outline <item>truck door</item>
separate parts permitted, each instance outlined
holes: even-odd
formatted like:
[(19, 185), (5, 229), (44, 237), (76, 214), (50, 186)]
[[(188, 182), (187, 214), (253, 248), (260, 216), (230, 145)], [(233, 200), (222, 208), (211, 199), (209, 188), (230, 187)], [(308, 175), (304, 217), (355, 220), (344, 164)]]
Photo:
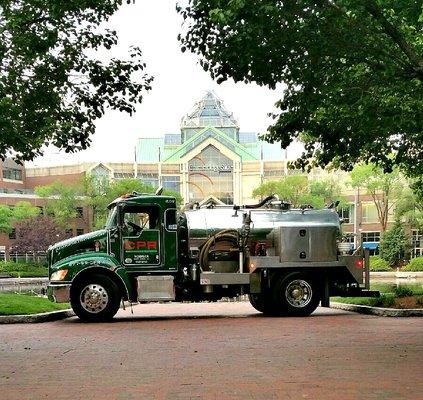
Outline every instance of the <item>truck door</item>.
[(154, 267), (159, 267), (162, 263), (162, 253), (160, 213), (160, 208), (155, 205), (125, 205), (122, 217), (122, 264), (132, 269)]

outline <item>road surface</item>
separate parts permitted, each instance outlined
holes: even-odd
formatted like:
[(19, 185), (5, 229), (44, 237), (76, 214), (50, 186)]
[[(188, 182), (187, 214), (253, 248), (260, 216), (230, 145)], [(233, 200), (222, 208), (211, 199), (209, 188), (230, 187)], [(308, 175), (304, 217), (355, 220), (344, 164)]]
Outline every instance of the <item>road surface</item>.
[(0, 325), (0, 400), (47, 399), (167, 399), (171, 400), (186, 399), (343, 399), (421, 399), (423, 391), (422, 367), (423, 357), (423, 318), (387, 318), (355, 314), (337, 310), (319, 309), (309, 318), (268, 318), (258, 313), (247, 303), (205, 303), (201, 304), (155, 304), (134, 306), (134, 314), (121, 310), (112, 323), (90, 324), (82, 323), (76, 318), (41, 324)]

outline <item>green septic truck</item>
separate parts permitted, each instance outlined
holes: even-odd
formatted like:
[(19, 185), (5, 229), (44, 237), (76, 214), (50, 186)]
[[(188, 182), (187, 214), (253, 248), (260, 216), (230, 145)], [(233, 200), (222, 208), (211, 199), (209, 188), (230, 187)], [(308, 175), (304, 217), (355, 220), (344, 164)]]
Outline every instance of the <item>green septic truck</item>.
[(215, 301), (247, 294), (253, 307), (264, 314), (279, 316), (307, 316), (315, 310), (319, 303), (329, 307), (329, 296), (347, 296), (378, 295), (369, 291), (368, 255), (359, 249), (354, 254), (343, 254), (338, 245), (340, 234), (340, 219), (334, 208), (316, 209), (309, 207), (295, 209), (271, 196), (254, 206), (233, 206), (219, 207), (212, 204), (201, 207), (197, 204), (181, 212), (177, 211), (175, 197), (163, 196), (159, 190), (154, 194), (133, 193), (116, 199), (109, 205), (110, 213), (104, 229), (62, 241), (51, 246), (48, 251), (49, 280), (48, 293), (50, 300), (57, 302), (69, 302), (78, 317), (86, 321), (103, 321), (112, 319), (123, 302), (196, 301)]

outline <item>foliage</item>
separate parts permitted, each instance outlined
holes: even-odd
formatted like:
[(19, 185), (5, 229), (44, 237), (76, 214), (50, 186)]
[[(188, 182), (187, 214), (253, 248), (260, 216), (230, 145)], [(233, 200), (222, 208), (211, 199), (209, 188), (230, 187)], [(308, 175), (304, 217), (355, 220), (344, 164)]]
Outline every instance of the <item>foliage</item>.
[(10, 207), (9, 206), (0, 204), (0, 233), (10, 233), (12, 230), (12, 221), (11, 223), (12, 217), (12, 211)]
[(392, 269), (386, 261), (379, 256), (370, 256), (370, 271), (375, 272), (388, 271), (392, 271)]
[(280, 83), (285, 83), (283, 98), (275, 104), (279, 110), (273, 114), (274, 122), (265, 138), (271, 142), (280, 142), (285, 149), (298, 136), (305, 141), (305, 152), (295, 167), (309, 168), (315, 165), (324, 166), (332, 163), (337, 167), (349, 170), (360, 160), (375, 163), (388, 172), (397, 164), (411, 176), (421, 177), (423, 173), (422, 153), (423, 129), (423, 12), (419, 1), (367, 0), (296, 1), (250, 0), (190, 0), (187, 6), (177, 8), (185, 20), (183, 35), (179, 37), (182, 51), (189, 50), (200, 56), (200, 64), (219, 83), (232, 77), (237, 82), (254, 82), (274, 88)]
[(18, 263), (9, 261), (7, 262), (0, 262), (0, 272), (11, 276), (12, 277), (48, 277), (48, 268), (43, 265), (32, 263)]
[(20, 201), (16, 203), (17, 204), (13, 207), (12, 214), (12, 219), (15, 221), (21, 221), (30, 218), (38, 216), (40, 214), (40, 210), (29, 202), (27, 201)]
[(392, 293), (388, 293), (384, 294), (381, 294), (380, 297), (353, 297), (341, 298), (337, 297), (332, 299), (333, 301), (338, 302), (349, 304), (361, 305), (373, 307), (392, 307), (395, 303), (395, 295)]
[(423, 256), (421, 256), (412, 259), (409, 264), (402, 268), (402, 271), (423, 272)]
[(394, 288), (394, 294), (398, 297), (406, 297), (411, 296), (413, 295), (413, 291), (412, 289), (408, 287), (403, 285), (399, 285)]
[(9, 233), (13, 230), (14, 222), (21, 221), (25, 219), (37, 216), (40, 212), (38, 208), (33, 206), (29, 202), (25, 201), (18, 201), (14, 207), (11, 207), (7, 205), (0, 205), (0, 232)]
[(45, 298), (25, 294), (7, 293), (0, 293), (0, 315), (23, 315), (54, 311), (70, 308), (69, 304), (63, 303), (59, 304), (51, 302)]
[[(395, 293), (395, 291), (398, 285), (394, 283), (388, 283), (374, 282), (372, 283), (371, 284), (371, 290), (376, 290), (381, 292), (382, 293)], [(423, 287), (422, 285), (417, 283), (418, 284), (401, 283), (400, 286), (405, 287), (412, 292), (412, 295), (422, 295), (423, 293)]]
[[(90, 143), (90, 135), (94, 133), (96, 120), (103, 116), (107, 108), (133, 114), (136, 104), (142, 101), (142, 92), (150, 90), (152, 78), (144, 73), (145, 65), (141, 60), (141, 50), (132, 46), (128, 59), (106, 58), (103, 54), (117, 44), (117, 33), (102, 27), (121, 5), (124, 0), (76, 0), (58, 1), (36, 0), (3, 0), (0, 4), (0, 158), (4, 158), (11, 151), (17, 159), (28, 160), (42, 153), (42, 146), (48, 142), (67, 152), (71, 152), (87, 148)], [(96, 57), (101, 52), (102, 60)]]
[[(412, 190), (406, 187), (403, 192), (401, 196), (397, 200), (395, 206), (395, 214), (396, 218), (401, 220), (409, 226), (415, 228), (423, 228), (423, 198), (420, 198), (417, 190)], [(415, 182), (412, 182), (410, 186), (413, 186)]]
[(18, 252), (26, 253), (45, 252), (49, 246), (59, 241), (63, 240), (67, 237), (62, 228), (58, 226), (52, 218), (48, 216), (38, 216), (38, 217), (22, 220), (16, 224), (16, 239), (11, 250)]
[[(154, 193), (156, 189), (152, 186), (144, 183), (136, 179), (126, 179), (116, 180), (111, 182), (105, 179), (98, 179), (92, 176), (87, 176), (84, 182), (84, 193), (86, 197), (86, 203), (93, 208), (94, 220), (94, 228), (100, 228), (104, 226), (108, 213), (107, 206), (115, 199), (123, 195), (134, 191), (142, 193)], [(163, 194), (176, 197), (177, 207), (182, 203), (182, 198), (180, 194), (169, 190), (164, 190)]]
[(79, 197), (81, 192), (77, 185), (65, 185), (58, 181), (57, 181), (52, 184), (45, 186), (39, 186), (35, 188), (35, 193), (39, 196), (46, 199), (46, 211), (47, 215), (51, 215), (56, 223), (64, 228), (68, 228), (77, 215), (76, 205), (83, 203)]
[(388, 221), (389, 214), (393, 211), (394, 204), (393, 200), (400, 198), (405, 187), (405, 183), (396, 167), (391, 173), (384, 173), (382, 169), (373, 164), (365, 164), (361, 163), (354, 166), (354, 168), (350, 173), (351, 183), (350, 181), (351, 187), (362, 188), (371, 195), (377, 210), (379, 221), (381, 225), (382, 232), (386, 230)]
[(410, 247), (411, 238), (405, 233), (403, 226), (401, 222), (397, 220), (392, 228), (382, 234), (380, 243), (379, 248), (381, 258), (388, 262), (390, 266), (394, 267), (399, 265), (402, 259), (404, 259)]
[(340, 198), (340, 187), (332, 180), (328, 180), (314, 181), (310, 180), (304, 175), (293, 175), (284, 177), (278, 181), (267, 181), (263, 183), (257, 188), (253, 190), (253, 197), (265, 197), (272, 194), (277, 194), (279, 198), (289, 202), (295, 207), (298, 207), (302, 205), (310, 205), (317, 208), (324, 207), (326, 203), (330, 203)]

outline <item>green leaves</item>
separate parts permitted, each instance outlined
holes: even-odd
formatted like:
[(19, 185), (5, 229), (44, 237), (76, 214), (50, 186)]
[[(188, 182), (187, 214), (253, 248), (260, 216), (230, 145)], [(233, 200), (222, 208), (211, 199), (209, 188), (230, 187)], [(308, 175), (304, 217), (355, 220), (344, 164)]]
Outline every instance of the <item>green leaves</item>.
[(95, 59), (96, 50), (103, 49), (110, 50), (117, 42), (116, 32), (100, 28), (122, 4), (122, 0), (104, 0), (30, 1), (4, 0), (0, 5), (0, 158), (12, 151), (17, 159), (28, 160), (42, 153), (42, 145), (51, 143), (68, 152), (87, 148), (90, 143), (90, 136), (95, 130), (95, 120), (103, 116), (107, 108), (133, 114), (136, 104), (141, 102), (143, 93), (150, 90), (153, 78), (144, 72), (145, 67), (140, 49), (135, 47), (130, 49), (128, 59), (111, 59), (108, 63)]
[(306, 137), (305, 152), (294, 166), (301, 169), (330, 165), (350, 171), (358, 161), (372, 162), (388, 172), (397, 164), (410, 176), (421, 176), (423, 171), (423, 25), (420, 17), (422, 11), (420, 2), (381, 0), (352, 1), (346, 0), (315, 2), (304, 0), (277, 2), (271, 0), (251, 1), (192, 0), (186, 8), (180, 10), (188, 29), (180, 40), (183, 47), (199, 55), (201, 65), (219, 82), (232, 78), (236, 81), (253, 82), (273, 88), (282, 81), (287, 87), (273, 114), (274, 120), (265, 137), (269, 142), (280, 142), (285, 149), (295, 138)]
[(263, 183), (253, 191), (253, 197), (265, 197), (273, 194), (277, 194), (281, 200), (288, 201), (294, 207), (299, 207), (303, 205), (310, 205), (317, 208), (320, 208), (334, 201), (341, 199), (339, 186), (332, 180), (326, 180), (316, 181), (308, 180), (308, 177), (304, 175), (294, 175), (285, 177), (277, 181), (268, 181)]
[(411, 240), (409, 236), (405, 232), (403, 226), (400, 221), (396, 221), (393, 227), (382, 235), (379, 249), (381, 258), (388, 262), (390, 266), (393, 267), (401, 263), (399, 262), (406, 257), (406, 254), (410, 247)]
[(11, 207), (7, 205), (0, 205), (0, 232), (5, 233), (11, 233), (14, 223), (18, 222), (35, 217), (39, 215), (40, 211), (37, 207), (32, 206), (30, 202), (24, 201), (18, 201), (14, 207)]

